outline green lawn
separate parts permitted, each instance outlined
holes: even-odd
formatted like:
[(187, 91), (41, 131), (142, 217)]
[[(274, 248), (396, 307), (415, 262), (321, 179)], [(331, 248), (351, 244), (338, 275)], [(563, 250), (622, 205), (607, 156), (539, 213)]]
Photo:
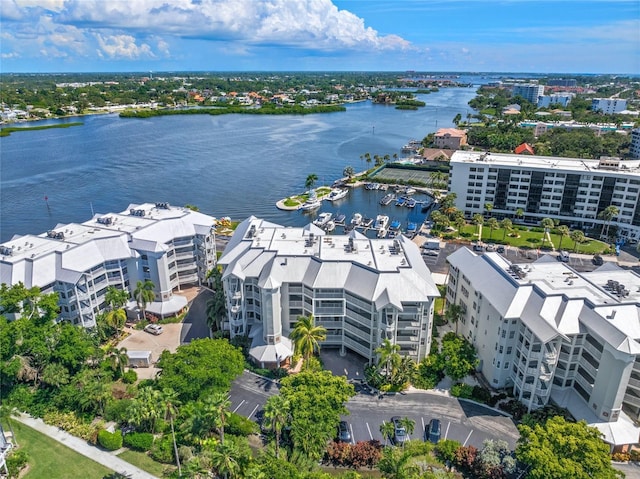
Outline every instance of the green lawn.
[(47, 479), (68, 478), (99, 479), (113, 472), (109, 469), (77, 453), (71, 449), (17, 421), (13, 419), (12, 423), (20, 449), (26, 451), (28, 455), (29, 472), (23, 477), (30, 479)]
[(127, 450), (118, 455), (118, 457), (143, 470), (158, 477), (163, 477), (165, 471), (170, 473), (177, 468), (155, 461), (145, 453), (131, 450)]
[[(494, 229), (492, 233), (486, 225), (482, 229), (482, 241), (508, 245), (525, 248), (537, 249), (542, 247), (542, 241), (543, 233), (534, 231), (516, 229), (506, 234), (503, 228)], [(592, 254), (601, 253), (610, 247), (605, 243), (591, 238), (586, 238), (584, 242), (577, 245), (577, 253)], [(562, 243), (560, 244), (561, 239), (560, 235), (551, 233), (550, 236), (555, 249), (564, 249), (573, 252), (575, 249), (574, 241), (569, 237), (562, 238)], [(461, 237), (471, 241), (477, 240), (477, 226), (473, 225), (466, 225), (463, 229)], [(545, 241), (545, 248), (549, 247), (549, 243)], [(518, 236), (509, 236), (517, 233)], [(453, 235), (457, 235), (454, 231)]]

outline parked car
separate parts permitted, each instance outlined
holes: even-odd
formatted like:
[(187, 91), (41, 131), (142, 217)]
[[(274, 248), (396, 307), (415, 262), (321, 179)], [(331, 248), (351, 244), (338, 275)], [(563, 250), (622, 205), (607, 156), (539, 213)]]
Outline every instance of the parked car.
[(481, 244), (477, 243), (473, 245), (473, 250), (476, 251), (480, 252), (484, 251), (484, 246)]
[(489, 252), (494, 252), (495, 250), (495, 245), (493, 244), (487, 244), (486, 247), (486, 251)]
[(594, 255), (592, 259), (592, 263), (597, 266), (603, 265), (604, 262), (602, 257), (601, 256), (596, 254), (597, 255)]
[(497, 252), (503, 254), (501, 253), (505, 253), (505, 247), (501, 245), (499, 246), (498, 246), (496, 250)]
[(148, 324), (144, 329), (145, 332), (155, 335), (159, 335), (163, 333), (163, 329), (162, 326), (155, 324)]
[(569, 262), (569, 254), (567, 251), (561, 250), (559, 253), (558, 257), (558, 261), (565, 262)]
[(440, 420), (436, 419), (432, 419), (425, 427), (424, 440), (437, 444), (441, 437), (441, 425)]
[(340, 421), (339, 425), (338, 426), (338, 435), (337, 437), (339, 441), (344, 442), (351, 442), (351, 435), (349, 425), (346, 421)]
[(396, 445), (400, 445), (404, 443), (409, 440), (406, 430), (404, 426), (402, 426), (400, 417), (396, 416), (390, 418), (394, 426), (394, 434), (393, 441)]

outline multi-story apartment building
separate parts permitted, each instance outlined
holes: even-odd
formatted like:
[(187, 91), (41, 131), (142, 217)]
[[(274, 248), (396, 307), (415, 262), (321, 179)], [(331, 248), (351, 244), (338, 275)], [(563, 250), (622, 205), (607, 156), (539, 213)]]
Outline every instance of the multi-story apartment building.
[(560, 105), (566, 107), (571, 101), (574, 95), (575, 94), (569, 93), (556, 93), (549, 95), (542, 95), (538, 97), (537, 102), (537, 108), (547, 108), (552, 105)]
[(544, 85), (532, 84), (517, 84), (513, 86), (512, 96), (519, 96), (526, 100), (534, 105), (536, 105), (538, 101), (538, 97), (544, 95)]
[[(0, 246), (0, 282), (10, 285), (21, 282), (28, 288), (37, 286), (45, 293), (57, 292), (60, 297), (61, 319), (88, 327), (94, 327), (96, 315), (105, 309), (105, 293), (110, 286), (127, 291), (132, 294), (138, 280), (151, 280), (155, 286), (156, 301), (146, 306), (147, 311), (162, 317), (174, 314), (186, 307), (187, 299), (174, 293), (184, 286), (205, 283), (207, 272), (214, 267), (216, 258), (214, 219), (204, 214), (162, 203), (131, 205), (124, 212), (96, 215), (90, 220), (81, 224), (60, 224), (48, 232), (38, 235), (17, 236)], [(129, 306), (134, 309), (135, 301)]]
[(299, 317), (313, 314), (317, 324), (327, 328), (327, 336), (321, 347), (334, 347), (355, 352), (371, 362), (376, 356), (375, 350), (385, 338), (400, 346), (400, 354), (419, 360), (426, 356), (430, 348), (434, 298), (438, 296), (438, 291), (415, 243), (402, 236), (392, 239), (370, 239), (356, 231), (343, 235), (326, 235), (324, 231), (312, 224), (302, 228), (285, 227), (250, 217), (239, 225), (219, 261), (224, 268), (222, 277), (228, 309), (228, 326), (232, 336), (247, 335), (253, 340), (249, 354), (263, 367), (277, 367), (287, 362), (294, 352), (288, 337)]
[(551, 86), (572, 87), (576, 87), (577, 85), (577, 80), (575, 79), (570, 79), (556, 78), (554, 79), (550, 79), (548, 80), (547, 85)]
[(434, 135), (434, 143), (436, 148), (456, 150), (467, 144), (467, 135), (465, 131), (453, 128), (440, 128)]
[(610, 223), (618, 228), (618, 235), (634, 242), (640, 240), (640, 160), (622, 160), (604, 157), (599, 160), (584, 160), (567, 158), (457, 151), (451, 157), (450, 191), (457, 194), (456, 207), (470, 217), (477, 213), (483, 213), (485, 203), (492, 203), (494, 216), (515, 218), (517, 210), (522, 210), (524, 222), (537, 222), (546, 217), (555, 218), (566, 224), (583, 229), (602, 227), (604, 221), (597, 216), (608, 206), (615, 205), (620, 212)]
[(632, 130), (631, 135), (630, 156), (633, 158), (640, 159), (640, 128), (636, 128)]
[(627, 103), (626, 99), (614, 98), (593, 98), (592, 101), (592, 105), (591, 107), (592, 111), (596, 111), (601, 112), (607, 114), (612, 114), (620, 112), (627, 109)]
[[(584, 419), (607, 435), (606, 440), (613, 444), (637, 442), (640, 432), (629, 419), (638, 420), (640, 411), (640, 275), (609, 263), (589, 273), (579, 273), (549, 255), (529, 264), (513, 264), (497, 253), (476, 254), (466, 248), (461, 248), (448, 257), (450, 269), (446, 295), (448, 303), (460, 304), (464, 312), (457, 330), (477, 348), (482, 373), (492, 387), (508, 389), (531, 410), (553, 402), (568, 409), (576, 419)], [(615, 429), (635, 436), (631, 442), (620, 442), (622, 437), (611, 437)]]

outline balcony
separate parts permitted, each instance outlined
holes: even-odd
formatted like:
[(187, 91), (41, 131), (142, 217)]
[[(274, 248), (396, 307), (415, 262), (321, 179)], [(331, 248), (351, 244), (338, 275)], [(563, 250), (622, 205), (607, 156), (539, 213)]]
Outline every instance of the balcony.
[(414, 344), (418, 342), (419, 338), (416, 336), (399, 336), (397, 337), (397, 341), (398, 343), (409, 344)]
[(368, 348), (357, 342), (347, 337), (343, 337), (343, 344), (359, 354), (360, 354), (366, 358), (370, 357), (370, 352)]
[(232, 299), (241, 299), (242, 295), (241, 291), (235, 291), (232, 296)]
[(624, 403), (640, 408), (640, 397), (637, 397), (626, 393), (623, 399), (623, 403)]
[(528, 367), (525, 369), (525, 373), (528, 375), (532, 375), (537, 376), (540, 372), (540, 368), (538, 367)]
[(244, 322), (243, 318), (240, 316), (235, 316), (230, 319), (230, 324), (235, 327), (242, 326)]
[(627, 385), (635, 389), (640, 390), (640, 380), (630, 378)]
[(237, 304), (239, 305), (234, 305), (230, 307), (230, 310), (232, 314), (236, 314), (240, 312), (241, 310), (241, 305)]

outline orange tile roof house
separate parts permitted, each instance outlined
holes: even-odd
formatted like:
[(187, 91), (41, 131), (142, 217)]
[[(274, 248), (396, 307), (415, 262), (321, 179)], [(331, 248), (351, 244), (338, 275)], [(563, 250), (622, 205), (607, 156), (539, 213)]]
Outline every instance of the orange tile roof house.
[(441, 128), (434, 134), (434, 143), (436, 148), (456, 150), (467, 144), (467, 135), (465, 131), (453, 128)]
[(522, 144), (516, 147), (514, 151), (515, 154), (520, 154), (535, 155), (535, 153), (533, 147), (527, 143), (522, 143)]

